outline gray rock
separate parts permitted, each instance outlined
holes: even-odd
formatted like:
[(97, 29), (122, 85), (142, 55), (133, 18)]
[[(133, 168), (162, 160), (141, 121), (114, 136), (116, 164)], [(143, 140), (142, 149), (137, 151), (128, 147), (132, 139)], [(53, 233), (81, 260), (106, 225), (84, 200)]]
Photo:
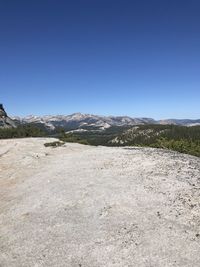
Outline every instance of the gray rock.
[(0, 128), (7, 128), (16, 127), (16, 125), (14, 121), (9, 117), (8, 116), (2, 104), (0, 104)]

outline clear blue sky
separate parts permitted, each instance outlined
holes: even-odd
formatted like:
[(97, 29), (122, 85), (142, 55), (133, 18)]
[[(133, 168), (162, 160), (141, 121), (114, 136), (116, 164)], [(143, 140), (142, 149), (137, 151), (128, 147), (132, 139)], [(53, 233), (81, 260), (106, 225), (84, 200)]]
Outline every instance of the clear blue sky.
[(111, 115), (128, 115), (136, 117), (171, 118), (200, 118), (200, 0), (195, 0), (78, 0), (0, 0), (0, 100), (4, 105), (8, 113), (12, 115), (42, 114), (67, 114), (78, 112)]

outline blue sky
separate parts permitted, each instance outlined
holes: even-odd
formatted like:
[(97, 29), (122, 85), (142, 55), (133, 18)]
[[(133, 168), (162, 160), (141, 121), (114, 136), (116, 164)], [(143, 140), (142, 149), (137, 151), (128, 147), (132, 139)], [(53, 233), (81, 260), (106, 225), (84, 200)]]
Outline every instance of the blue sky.
[(106, 115), (127, 115), (135, 117), (172, 118), (200, 118), (200, 1), (196, 0), (96, 0), (38, 0), (30, 1), (1, 0), (0, 5), (0, 100), (4, 105), (8, 113), (12, 115), (43, 114), (68, 114), (76, 112), (90, 113)]

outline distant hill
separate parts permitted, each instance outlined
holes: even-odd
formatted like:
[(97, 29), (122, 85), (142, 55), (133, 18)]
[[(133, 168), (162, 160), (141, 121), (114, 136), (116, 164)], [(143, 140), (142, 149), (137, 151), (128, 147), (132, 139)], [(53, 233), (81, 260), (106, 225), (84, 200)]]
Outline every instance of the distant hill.
[(147, 146), (161, 148), (166, 148), (178, 151), (184, 153), (188, 153), (196, 156), (200, 156), (200, 126), (193, 126), (189, 127), (177, 125), (142, 125), (138, 126), (135, 126), (131, 128), (124, 131), (113, 138), (109, 143), (113, 145), (121, 146)]

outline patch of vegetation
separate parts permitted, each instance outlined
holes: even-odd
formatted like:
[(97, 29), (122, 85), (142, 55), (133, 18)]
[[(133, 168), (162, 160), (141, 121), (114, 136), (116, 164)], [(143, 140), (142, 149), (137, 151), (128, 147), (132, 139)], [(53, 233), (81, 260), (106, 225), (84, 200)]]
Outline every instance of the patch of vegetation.
[(200, 157), (200, 141), (193, 141), (185, 139), (177, 140), (171, 139), (169, 140), (165, 138), (160, 138), (162, 139), (158, 139), (156, 143), (151, 145), (153, 147), (161, 148), (165, 148), (177, 151), (183, 153), (185, 153)]
[(43, 145), (46, 147), (53, 147), (53, 148), (61, 146), (65, 143), (64, 142), (56, 141), (52, 142), (46, 143)]
[(63, 133), (65, 134), (61, 134), (60, 139), (61, 141), (65, 142), (78, 143), (86, 145), (89, 145), (88, 141), (84, 139), (83, 139), (80, 137), (72, 133)]
[(42, 137), (47, 136), (47, 132), (46, 132), (42, 129), (32, 124), (27, 124), (25, 125), (21, 125), (15, 128), (6, 128), (0, 129), (0, 139), (21, 138), (28, 137)]

